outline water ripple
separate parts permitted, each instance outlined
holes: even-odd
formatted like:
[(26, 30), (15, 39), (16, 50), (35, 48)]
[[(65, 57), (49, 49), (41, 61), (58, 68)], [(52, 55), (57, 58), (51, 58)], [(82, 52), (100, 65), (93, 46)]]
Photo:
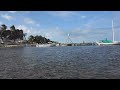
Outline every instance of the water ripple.
[(120, 46), (79, 46), (71, 47), (73, 46), (69, 47), (60, 47), (40, 48), (33, 47), (15, 48), (0, 48), (0, 78), (3, 79), (27, 79), (25, 78), (32, 79), (102, 79), (119, 79), (120, 77)]

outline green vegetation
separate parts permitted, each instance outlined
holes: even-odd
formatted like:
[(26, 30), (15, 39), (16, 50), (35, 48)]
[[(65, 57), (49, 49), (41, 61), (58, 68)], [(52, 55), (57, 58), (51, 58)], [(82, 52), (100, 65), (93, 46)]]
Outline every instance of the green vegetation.
[(55, 41), (51, 41), (51, 40), (41, 36), (40, 34), (40, 36), (36, 35), (37, 36), (30, 35), (28, 38), (28, 42), (32, 44), (35, 43), (42, 44), (49, 43), (49, 42), (53, 43)]
[(31, 35), (27, 38), (29, 39), (27, 41), (26, 38), (27, 33), (23, 33), (23, 32), (22, 28), (21, 30), (15, 28), (15, 27), (13, 24), (10, 28), (10, 30), (7, 30), (7, 27), (4, 23), (2, 26), (1, 24), (0, 31), (0, 40), (1, 38), (3, 42), (8, 42), (9, 40), (13, 40), (15, 44), (16, 39), (17, 40), (19, 40), (17, 41), (25, 39), (26, 41), (26, 43), (28, 43), (32, 44), (37, 43), (39, 44), (42, 43), (40, 44), (45, 43), (58, 43), (54, 41), (51, 41), (51, 40), (41, 36), (40, 34), (40, 36), (36, 35), (36, 36)]
[(16, 29), (14, 25), (10, 27), (10, 30), (7, 30), (7, 26), (3, 24), (2, 26), (1, 24), (0, 31), (0, 37), (3, 41), (3, 39), (10, 40), (14, 40), (15, 42), (16, 39), (21, 40), (23, 40), (24, 35), (23, 30)]

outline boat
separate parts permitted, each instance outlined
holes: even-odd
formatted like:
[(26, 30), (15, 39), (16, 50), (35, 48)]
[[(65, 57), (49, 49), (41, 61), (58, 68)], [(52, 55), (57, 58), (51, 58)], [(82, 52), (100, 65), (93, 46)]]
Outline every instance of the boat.
[(102, 40), (98, 42), (95, 43), (98, 45), (120, 45), (120, 42), (116, 41), (112, 42), (114, 41), (109, 40), (105, 39), (107, 40)]
[(98, 45), (120, 45), (120, 42), (119, 41), (115, 41), (114, 38), (114, 32), (113, 19), (112, 22), (112, 36), (113, 40), (107, 40), (107, 38), (104, 40), (102, 40), (98, 42), (95, 43)]
[[(36, 47), (53, 47), (57, 45), (55, 43), (49, 42), (47, 44), (44, 37), (44, 42), (42, 44), (36, 44)], [(45, 36), (44, 36), (45, 37)]]
[(56, 46), (56, 44), (36, 44), (36, 47), (52, 47)]

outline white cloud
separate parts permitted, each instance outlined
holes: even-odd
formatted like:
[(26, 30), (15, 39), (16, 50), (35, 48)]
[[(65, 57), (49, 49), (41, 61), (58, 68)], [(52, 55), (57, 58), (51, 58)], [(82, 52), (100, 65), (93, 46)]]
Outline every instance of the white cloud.
[(29, 18), (25, 18), (24, 21), (26, 24), (35, 24), (35, 21)]
[[(64, 42), (65, 38), (66, 40), (64, 32), (58, 27), (49, 28), (43, 29), (45, 28), (38, 28), (40, 29), (30, 27), (23, 25), (19, 25), (15, 27), (18, 29), (21, 29), (25, 32), (23, 33), (27, 33), (27, 37), (31, 36), (29, 35), (35, 35), (33, 36), (37, 35), (41, 35), (44, 36), (45, 34), (45, 37), (51, 40), (56, 41), (57, 41)], [(61, 41), (61, 40), (62, 40), (63, 41)]]
[(23, 25), (19, 25), (15, 27), (18, 29), (22, 29), (24, 32), (25, 33), (30, 34), (32, 29), (33, 28), (28, 28), (27, 26)]
[(5, 14), (3, 15), (1, 15), (1, 17), (8, 20), (12, 20), (14, 18), (12, 16)]
[(86, 16), (81, 16), (82, 19), (86, 18)]
[[(38, 31), (33, 31), (36, 32), (37, 35), (42, 35), (43, 37), (45, 33), (46, 38), (49, 38), (50, 40), (57, 41), (63, 43), (65, 43), (67, 39), (67, 36), (68, 32), (63, 30), (64, 29), (62, 29), (58, 27), (52, 27), (54, 28), (41, 29)], [(70, 37), (73, 42), (79, 42), (84, 40), (85, 41), (90, 40), (92, 38), (96, 38), (96, 35), (97, 37), (99, 33), (96, 32), (97, 33), (92, 33), (95, 31), (93, 31), (89, 29), (85, 29), (75, 28), (76, 29), (69, 30)]]
[(25, 11), (23, 12), (29, 13), (32, 11)]
[[(72, 40), (77, 42), (84, 41), (91, 41), (91, 40), (95, 41), (100, 40), (106, 38), (106, 35), (108, 39), (112, 39), (111, 38), (110, 34), (111, 36), (111, 32), (107, 32), (111, 29), (105, 28), (95, 28), (93, 27), (94, 23), (91, 23), (90, 26), (89, 26), (85, 28), (80, 29), (82, 28), (76, 28), (72, 30), (70, 30), (70, 36)], [(100, 19), (103, 20), (105, 19)], [(99, 21), (94, 21), (97, 22)]]
[(52, 28), (45, 30), (44, 31), (44, 32), (46, 36), (47, 37), (52, 39), (58, 37), (62, 36), (63, 32), (58, 28), (60, 27), (54, 27), (56, 28)]
[(10, 13), (14, 13), (12, 14), (17, 13), (30, 13), (32, 11), (7, 11)]
[(32, 11), (18, 11), (16, 12), (25, 13), (30, 13)]
[(0, 20), (0, 25), (2, 25), (3, 24)]
[(11, 13), (16, 13), (18, 11), (7, 11)]
[(100, 18), (96, 16), (97, 17), (91, 17), (88, 21), (88, 22), (84, 24), (85, 29), (88, 28), (86, 29), (91, 29), (92, 28), (98, 24), (102, 23), (104, 19), (102, 18)]
[(40, 24), (36, 24), (37, 27), (40, 27)]
[[(21, 29), (25, 32), (23, 33), (27, 33), (29, 35), (27, 36), (32, 35), (40, 35), (44, 36), (45, 34), (45, 37), (51, 40), (60, 42), (65, 43), (65, 42), (67, 38), (67, 32), (58, 27), (48, 28), (44, 28), (46, 29), (42, 28), (36, 29), (37, 28), (28, 27), (24, 25), (20, 25), (15, 28)], [(68, 31), (70, 32), (70, 37), (73, 42), (79, 42), (80, 40), (84, 40), (85, 41), (91, 38), (92, 37), (94, 37), (95, 39), (96, 32), (94, 36), (93, 35), (92, 33), (91, 35), (92, 31), (93, 30), (86, 30), (88, 29), (84, 30), (80, 29), (81, 28), (77, 28), (73, 30)]]
[(77, 28), (75, 29), (70, 31), (72, 37), (75, 38), (88, 36), (91, 31), (90, 29), (83, 29)]
[(31, 30), (31, 34), (34, 35), (39, 35), (44, 36), (45, 34), (45, 37), (51, 40), (56, 41), (60, 41), (60, 40), (64, 41), (65, 37), (64, 35), (65, 35), (63, 31), (58, 27), (55, 27), (51, 28), (44, 28), (34, 29), (36, 28), (32, 29)]
[(61, 32), (60, 29), (58, 27), (54, 27), (52, 28), (42, 29), (42, 27), (39, 31), (38, 30), (36, 34), (40, 34), (39, 33), (44, 36), (44, 35), (49, 38), (53, 38), (57, 36), (61, 35), (62, 30)]
[(48, 12), (50, 15), (62, 17), (67, 17), (71, 16), (76, 15), (76, 12), (74, 11), (50, 11)]

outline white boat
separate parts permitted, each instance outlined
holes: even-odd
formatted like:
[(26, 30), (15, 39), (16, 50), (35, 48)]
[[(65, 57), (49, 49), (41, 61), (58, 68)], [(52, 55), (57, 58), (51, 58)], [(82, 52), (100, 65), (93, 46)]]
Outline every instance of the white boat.
[(112, 22), (112, 30), (113, 40), (111, 40), (113, 41), (109, 40), (105, 39), (107, 40), (102, 40), (98, 42), (95, 43), (98, 45), (120, 45), (120, 42), (119, 41), (115, 41), (114, 38), (114, 32), (113, 19)]
[(60, 44), (56, 44), (55, 46), (60, 46)]
[[(45, 39), (44, 37), (44, 42), (41, 44), (36, 44), (36, 47), (52, 47), (56, 46), (56, 44), (51, 42), (46, 43)], [(45, 33), (44, 36), (45, 38)]]
[(96, 42), (97, 45), (120, 45), (120, 42), (116, 41), (112, 42), (107, 42), (109, 43), (105, 42)]
[(36, 47), (53, 47), (57, 45), (54, 44), (36, 44)]

